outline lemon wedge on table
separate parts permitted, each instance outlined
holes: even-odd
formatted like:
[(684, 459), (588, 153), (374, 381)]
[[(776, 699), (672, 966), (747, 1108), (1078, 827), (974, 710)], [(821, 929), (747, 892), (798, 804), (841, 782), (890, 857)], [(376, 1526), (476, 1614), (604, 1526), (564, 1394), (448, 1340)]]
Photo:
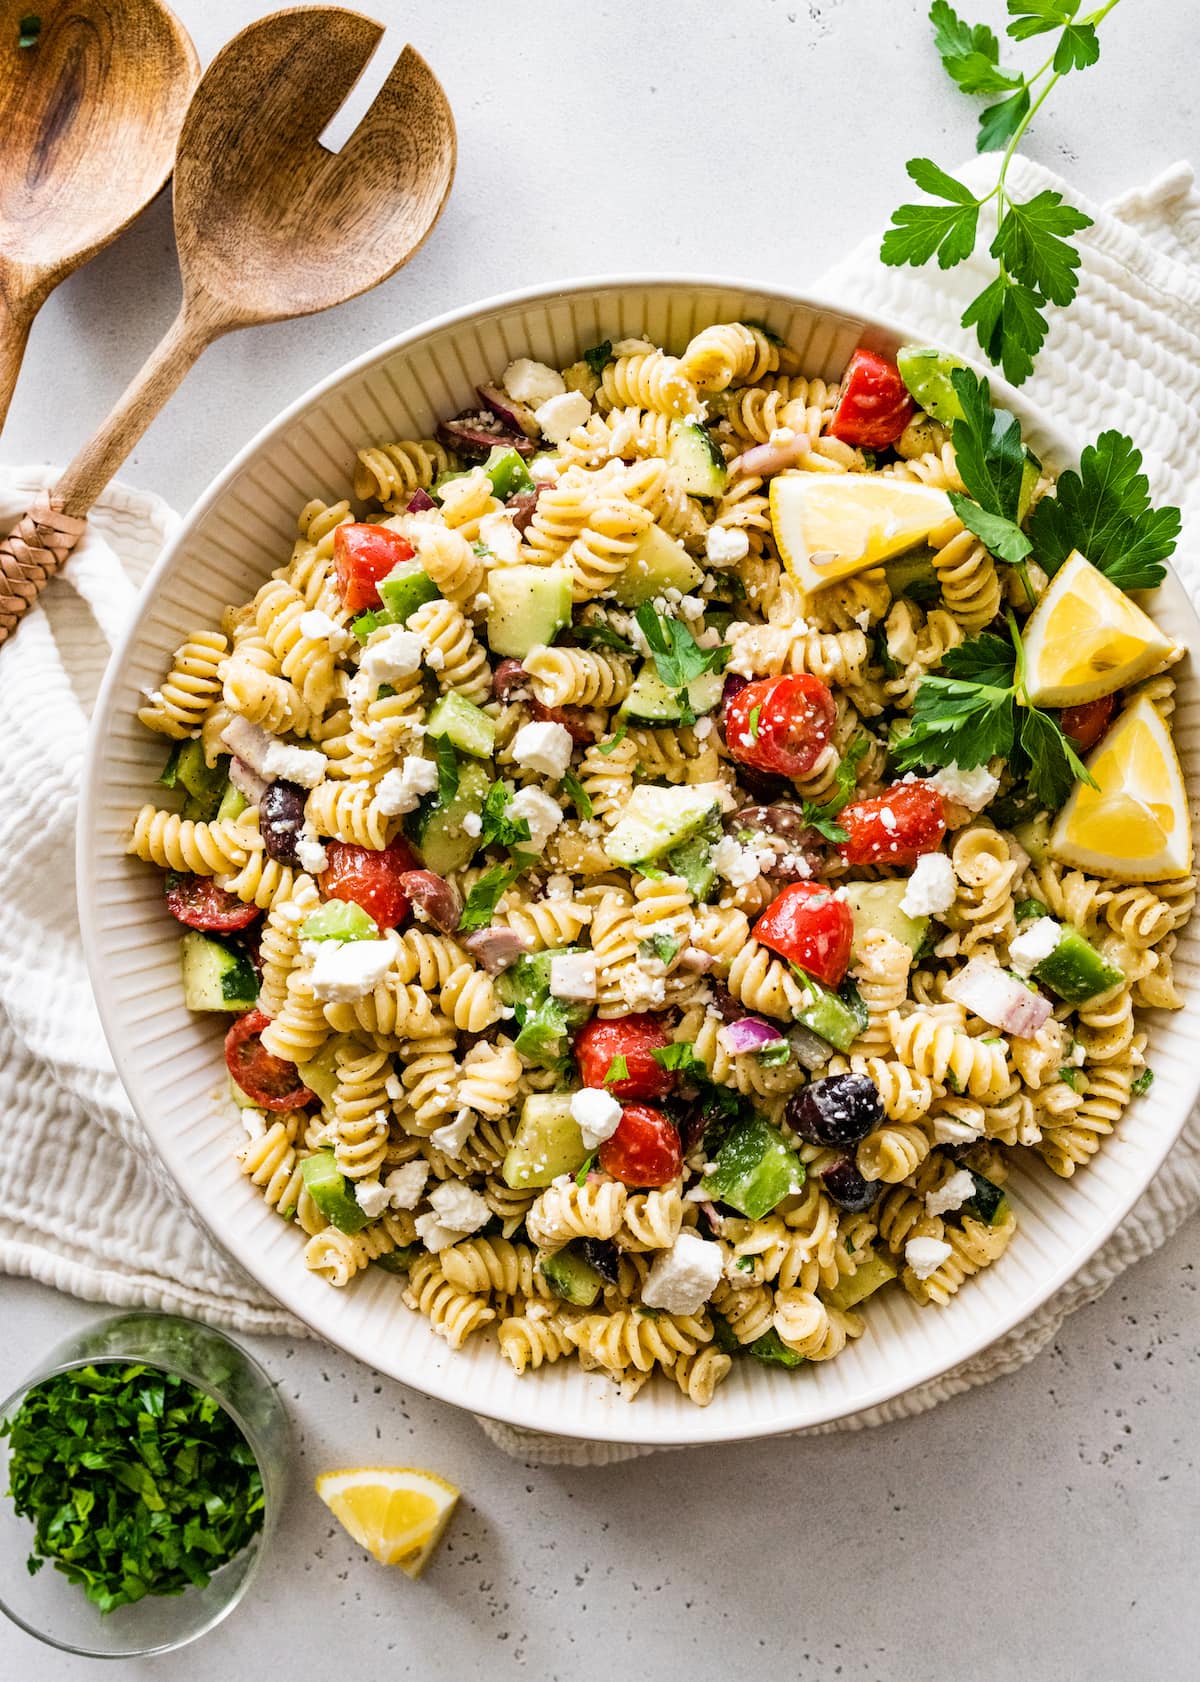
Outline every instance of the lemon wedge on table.
[(1076, 550), (1066, 559), (1028, 619), (1023, 632), (1026, 666), (1026, 684), (1030, 700), (1040, 706), (1066, 707), (1088, 702), (1134, 683), (1179, 654), (1165, 633), (1123, 592)]
[(418, 1578), (440, 1540), (460, 1497), (459, 1490), (436, 1474), (416, 1468), (364, 1467), (325, 1472), (316, 1478), (316, 1492), (355, 1540), (384, 1565), (398, 1565), (409, 1577)]
[(1051, 832), (1050, 851), (1059, 860), (1097, 874), (1129, 881), (1154, 881), (1182, 875), (1190, 871), (1193, 853), (1190, 818), (1182, 773), (1167, 723), (1152, 702), (1143, 696), (1121, 714), (1085, 763), (1099, 787), (1077, 784)]
[(947, 493), (929, 486), (881, 475), (804, 473), (777, 474), (770, 486), (770, 513), (777, 547), (787, 569), (807, 594), (876, 565), (925, 543), (934, 530), (954, 515)]

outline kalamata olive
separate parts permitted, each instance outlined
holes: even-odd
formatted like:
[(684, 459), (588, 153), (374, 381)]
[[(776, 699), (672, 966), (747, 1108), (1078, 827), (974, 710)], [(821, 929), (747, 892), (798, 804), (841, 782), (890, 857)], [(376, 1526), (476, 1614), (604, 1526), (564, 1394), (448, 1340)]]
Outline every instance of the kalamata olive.
[(865, 1212), (873, 1207), (884, 1187), (883, 1181), (873, 1182), (865, 1180), (851, 1155), (844, 1154), (828, 1165), (820, 1175), (822, 1186), (834, 1203), (847, 1212)]
[(805, 880), (817, 874), (825, 857), (820, 836), (805, 820), (802, 809), (791, 802), (782, 800), (744, 807), (724, 820), (725, 831), (735, 836), (748, 831), (762, 838), (775, 854), (775, 862), (764, 867), (764, 873), (774, 879), (788, 881)]
[(736, 673), (726, 672), (722, 692), (722, 706), (726, 705), (730, 700), (748, 686), (750, 679)]
[(726, 987), (719, 983), (713, 983), (711, 987), (712, 995), (712, 1007), (721, 1017), (724, 1022), (733, 1022), (746, 1014), (745, 1007), (733, 997)]
[(504, 390), (490, 383), (484, 383), (476, 388), (481, 404), (506, 427), (522, 434), (529, 439), (538, 440), (541, 436), (541, 430), (532, 408), (523, 401), (514, 398)]
[(619, 1253), (616, 1246), (611, 1240), (583, 1239), (580, 1243), (580, 1251), (583, 1257), (608, 1284), (617, 1284), (619, 1275)]
[(526, 458), (536, 453), (536, 444), (522, 432), (506, 428), (492, 414), (485, 412), (467, 412), (452, 420), (439, 423), (438, 432), (440, 438), (461, 455), (476, 460), (485, 460), (492, 448), (498, 445), (512, 448)]
[(868, 1075), (845, 1073), (828, 1076), (811, 1083), (793, 1096), (788, 1102), (785, 1113), (787, 1125), (809, 1143), (830, 1147), (856, 1144), (881, 1123), (883, 1116), (883, 1107), (878, 1089)]
[(269, 784), (260, 808), (260, 827), (267, 855), (283, 864), (295, 867), (301, 863), (296, 850), (297, 839), (304, 822), (306, 792), (302, 787), (281, 778)]
[(493, 674), (493, 691), (498, 699), (507, 701), (512, 691), (528, 685), (528, 675), (519, 660), (506, 658), (500, 661)]
[(418, 869), (401, 873), (396, 880), (397, 887), (415, 906), (419, 906), (442, 934), (452, 934), (457, 930), (462, 914), (462, 901), (457, 889), (441, 875), (426, 869)]
[(785, 778), (761, 771), (743, 763), (737, 763), (736, 772), (739, 783), (757, 801), (767, 804), (777, 803), (782, 797), (794, 793), (792, 786)]
[(476, 931), (463, 937), (461, 943), (490, 975), (499, 974), (515, 962), (529, 949), (525, 938), (515, 931), (504, 928), (489, 928)]
[(438, 506), (425, 488), (418, 487), (412, 494), (407, 505), (407, 513), (414, 513), (426, 512), (434, 509)]
[(541, 490), (540, 485), (531, 490), (518, 492), (509, 498), (506, 505), (511, 514), (513, 524), (518, 533), (523, 536), (526, 532), (533, 518)]
[(540, 722), (553, 722), (562, 725), (570, 734), (575, 742), (586, 745), (594, 742), (597, 738), (596, 715), (578, 707), (550, 707), (531, 697), (527, 703), (534, 720)]

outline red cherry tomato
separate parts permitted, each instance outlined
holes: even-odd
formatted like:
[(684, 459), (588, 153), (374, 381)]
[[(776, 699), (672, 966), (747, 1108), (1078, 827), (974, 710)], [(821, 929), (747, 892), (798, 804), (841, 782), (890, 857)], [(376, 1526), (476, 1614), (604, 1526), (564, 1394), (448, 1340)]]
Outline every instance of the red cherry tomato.
[(746, 684), (726, 701), (724, 711), (726, 746), (737, 760), (759, 770), (796, 778), (809, 773), (829, 740), (837, 712), (830, 689), (818, 678), (807, 673), (759, 680)]
[(168, 910), (181, 923), (191, 928), (213, 932), (232, 932), (246, 928), (261, 914), (253, 903), (245, 904), (234, 895), (218, 886), (212, 879), (189, 874), (171, 873), (166, 879), (166, 902)]
[(225, 1059), (233, 1080), (255, 1105), (268, 1110), (287, 1110), (301, 1108), (313, 1102), (315, 1096), (300, 1080), (296, 1064), (265, 1051), (261, 1042), (261, 1034), (271, 1021), (262, 1011), (254, 1010), (239, 1017), (228, 1032), (225, 1042)]
[(349, 613), (356, 613), (381, 605), (377, 584), (398, 565), (411, 559), (415, 552), (412, 544), (399, 533), (378, 525), (351, 523), (336, 528), (334, 539), (334, 565), (344, 606)]
[(410, 900), (397, 879), (420, 866), (420, 862), (404, 840), (398, 838), (383, 850), (375, 850), (354, 844), (332, 841), (326, 843), (327, 867), (318, 880), (324, 897), (355, 902), (372, 917), (380, 928), (395, 928), (407, 917), (411, 908)]
[(1065, 734), (1072, 739), (1081, 750), (1086, 751), (1093, 747), (1104, 733), (1115, 709), (1116, 695), (1108, 695), (1089, 702), (1063, 709), (1061, 716), (1061, 725)]
[(927, 783), (915, 781), (894, 785), (878, 796), (850, 803), (842, 811), (837, 821), (847, 831), (848, 839), (838, 847), (846, 862), (856, 865), (878, 863), (911, 867), (922, 854), (938, 850), (946, 829), (944, 805), (941, 793)]
[[(653, 1059), (652, 1051), (669, 1045), (670, 1037), (657, 1017), (651, 1014), (637, 1014), (614, 1020), (592, 1019), (581, 1028), (575, 1037), (574, 1050), (584, 1087), (608, 1090), (617, 1099), (648, 1099), (665, 1097), (673, 1088), (673, 1076)], [(606, 1077), (616, 1057), (624, 1057), (629, 1077), (608, 1083)]]
[(853, 920), (849, 905), (826, 887), (809, 882), (799, 882), (786, 887), (773, 901), (754, 926), (753, 937), (829, 987), (836, 989), (844, 978), (849, 962), (853, 931)]
[(915, 405), (894, 362), (876, 352), (860, 347), (853, 354), (843, 376), (841, 396), (828, 427), (829, 434), (850, 445), (873, 450), (886, 448), (897, 440), (915, 413)]
[(682, 1168), (682, 1147), (678, 1130), (661, 1111), (644, 1104), (624, 1105), (621, 1119), (614, 1134), (602, 1143), (599, 1150), (599, 1162), (604, 1171), (630, 1186), (651, 1187), (666, 1185), (679, 1176)]

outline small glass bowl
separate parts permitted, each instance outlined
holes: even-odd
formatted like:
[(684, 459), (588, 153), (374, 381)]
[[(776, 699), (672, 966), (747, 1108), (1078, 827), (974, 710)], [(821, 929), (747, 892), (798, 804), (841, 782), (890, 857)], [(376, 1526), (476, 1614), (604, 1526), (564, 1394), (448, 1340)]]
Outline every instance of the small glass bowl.
[(38, 1369), (0, 1405), (0, 1418), (11, 1418), (34, 1386), (68, 1370), (91, 1365), (137, 1362), (179, 1376), (214, 1399), (232, 1418), (252, 1450), (261, 1473), (264, 1492), (263, 1525), (245, 1549), (216, 1571), (205, 1588), (190, 1587), (175, 1595), (149, 1596), (103, 1615), (49, 1559), (34, 1576), (25, 1567), (35, 1536), (33, 1522), (18, 1515), (8, 1494), (11, 1438), (0, 1438), (0, 1608), (27, 1633), (62, 1650), (91, 1657), (124, 1658), (173, 1651), (208, 1631), (230, 1613), (254, 1580), (282, 1503), (288, 1462), (289, 1428), (286, 1411), (267, 1374), (252, 1358), (219, 1331), (179, 1317), (149, 1313), (129, 1313), (86, 1326), (53, 1348)]

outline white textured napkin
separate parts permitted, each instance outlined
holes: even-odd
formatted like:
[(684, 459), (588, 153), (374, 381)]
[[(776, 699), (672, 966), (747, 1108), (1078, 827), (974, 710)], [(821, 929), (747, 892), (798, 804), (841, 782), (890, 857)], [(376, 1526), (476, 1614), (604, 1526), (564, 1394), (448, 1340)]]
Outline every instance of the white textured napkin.
[[(5, 1117), (5, 1149), (0, 1155), (0, 1270), (33, 1277), (88, 1299), (179, 1310), (240, 1330), (305, 1335), (305, 1330), (211, 1243), (161, 1169), (116, 1077), (91, 998), (78, 937), (73, 881), (74, 826), (86, 723), (110, 646), (131, 610), (136, 589), (177, 519), (159, 499), (116, 485), (96, 505), (85, 541), (0, 658), (0, 714), (9, 722), (0, 743), (0, 904), (0, 1111)], [(1050, 172), (1019, 158), (1009, 179), (1020, 195), (1056, 189), (1096, 218), (1084, 236), (1080, 294), (1067, 312), (1058, 312), (1026, 395), (1084, 438), (1115, 424), (1140, 444), (1157, 496), (1183, 505), (1186, 519), (1200, 514), (1200, 200), (1190, 167), (1182, 164), (1103, 209), (1089, 204)], [(815, 1431), (853, 1429), (911, 1415), (1024, 1364), (1050, 1340), (1066, 1315), (1101, 1294), (1127, 1266), (1158, 1248), (1200, 1201), (1200, 1119), (1194, 1115), (1162, 1170), (1114, 1237), (1073, 1280), (1024, 1324), (964, 1366), (887, 1404)], [(820, 290), (844, 307), (887, 315), (931, 339), (970, 352), (973, 344), (954, 323), (981, 280), (974, 263), (951, 272), (883, 269), (873, 237), (829, 274)], [(480, 1420), (493, 1442), (522, 1459), (550, 1464), (603, 1464), (651, 1450), (539, 1435)], [(0, 526), (12, 524), (47, 474), (0, 471)], [(959, 172), (986, 185), (996, 161), (984, 158)], [(1200, 578), (1185, 564), (1180, 571), (1193, 598), (1200, 601)]]

